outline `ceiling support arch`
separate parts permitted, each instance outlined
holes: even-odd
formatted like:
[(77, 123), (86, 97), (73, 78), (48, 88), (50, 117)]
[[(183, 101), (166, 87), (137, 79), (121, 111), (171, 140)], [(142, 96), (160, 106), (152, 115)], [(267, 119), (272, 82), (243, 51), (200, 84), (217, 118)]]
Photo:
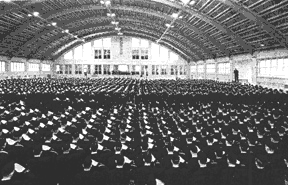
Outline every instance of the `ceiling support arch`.
[[(243, 48), (246, 52), (253, 53), (253, 47), (239, 36), (239, 35), (234, 33), (228, 28), (220, 23), (219, 23), (205, 14), (192, 8), (183, 6), (183, 4), (180, 4), (180, 3), (167, 0), (146, 0), (150, 2), (155, 2), (159, 3), (172, 7), (174, 7), (185, 12), (185, 13), (195, 16), (208, 23), (214, 26), (218, 29), (232, 37), (236, 42), (238, 44)], [(30, 0), (30, 1), (24, 4), (23, 6), (30, 6), (36, 3), (40, 3), (48, 0)], [(219, 1), (223, 2), (227, 0), (219, 0)], [(1, 16), (1, 12), (0, 14)]]
[(217, 0), (227, 5), (232, 8), (233, 8), (234, 11), (243, 15), (248, 19), (254, 22), (263, 29), (276, 41), (283, 47), (287, 49), (288, 49), (288, 37), (283, 35), (282, 34), (282, 33), (278, 31), (275, 27), (266, 20), (248, 8), (243, 6), (235, 1), (231, 0)]
[[(229, 51), (225, 48), (225, 45), (222, 45), (219, 41), (208, 35), (206, 35), (200, 30), (194, 26), (190, 25), (185, 22), (180, 20), (176, 20), (176, 23), (191, 30), (197, 34), (203, 39), (209, 41), (214, 45), (222, 52), (226, 55), (228, 56), (230, 55)], [(118, 11), (116, 10), (128, 11), (152, 15), (161, 19), (171, 21), (174, 19), (169, 15), (150, 10), (144, 10), (139, 8), (124, 6), (112, 6), (110, 9)], [(66, 9), (58, 13), (52, 14), (49, 11), (50, 17), (48, 14), (46, 17), (44, 13), (43, 18), (50, 20), (56, 17), (62, 16), (70, 13), (74, 13), (78, 11), (89, 10), (100, 10), (104, 9), (104, 7), (96, 5), (84, 5), (80, 7), (82, 8), (74, 8)], [(22, 32), (19, 30), (23, 29), (22, 30), (26, 28), (29, 24), (25, 24), (20, 27), (17, 31), (18, 33)], [(25, 47), (27, 43), (23, 45), (23, 49)], [(21, 47), (17, 48), (20, 49), (20, 48)]]
[[(171, 47), (171, 43), (164, 41), (162, 42), (160, 42), (159, 45), (161, 45), (169, 49), (177, 54), (181, 57), (188, 62), (189, 60), (195, 61), (195, 58), (192, 58), (188, 56), (184, 53), (180, 51), (173, 47)], [(131, 31), (133, 32), (129, 32), (123, 37), (127, 36), (132, 37), (138, 37), (152, 41), (156, 40), (157, 37), (145, 34), (142, 34), (138, 32), (135, 32)], [(118, 36), (115, 31), (111, 31), (111, 32), (95, 36), (89, 37), (89, 34), (87, 37), (87, 42), (89, 42), (96, 39), (105, 37)], [(78, 42), (68, 47), (53, 57), (54, 60), (56, 60), (62, 55), (68, 51), (79, 45), (84, 44), (82, 43)], [(197, 58), (196, 60), (198, 60)]]
[[(195, 49), (199, 50), (203, 53), (204, 53), (209, 57), (213, 58), (213, 55), (211, 55), (211, 51), (197, 44), (197, 41), (191, 42), (186, 37), (185, 40), (180, 40), (186, 44), (195, 46)], [(30, 49), (26, 51), (25, 50), (25, 55), (30, 57), (32, 56), (39, 51), (44, 48), (44, 44), (46, 44), (42, 42), (38, 44), (42, 46), (35, 49), (34, 51)], [(127, 21), (137, 25), (136, 23), (137, 23), (141, 24), (142, 22), (135, 20), (131, 18), (121, 18), (118, 20)], [(155, 30), (155, 27), (153, 23), (151, 25), (150, 20), (148, 24), (147, 22), (145, 25), (145, 27), (150, 27), (148, 28), (154, 31), (154, 32), (158, 32), (158, 30)], [(94, 21), (95, 19), (95, 17), (89, 17), (91, 18), (80, 20), (78, 21), (81, 22), (83, 21), (86, 22), (90, 20), (92, 21), (93, 19), (93, 23), (97, 25), (101, 25), (99, 23)], [(57, 39), (58, 37), (62, 35), (60, 32), (59, 34), (52, 38), (51, 40)], [(163, 27), (159, 27), (159, 31), (161, 32), (161, 29), (166, 29)], [(77, 24), (77, 20), (76, 22), (70, 23), (70, 25)], [(172, 35), (168, 33), (168, 35), (169, 35), (174, 38), (175, 33), (174, 36), (172, 33)], [(73, 29), (78, 29), (77, 27), (73, 26), (72, 25)], [(198, 54), (199, 55), (203, 56), (202, 55), (199, 51)], [(125, 26), (126, 25), (121, 25), (121, 27)], [(178, 38), (175, 38), (176, 39), (178, 40)], [(24, 47), (23, 49), (25, 49)]]

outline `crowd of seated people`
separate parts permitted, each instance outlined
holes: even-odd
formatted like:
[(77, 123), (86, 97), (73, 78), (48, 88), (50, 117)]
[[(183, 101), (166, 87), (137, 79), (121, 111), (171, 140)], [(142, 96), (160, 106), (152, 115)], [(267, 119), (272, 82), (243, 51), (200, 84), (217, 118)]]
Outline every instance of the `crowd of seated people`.
[(117, 78), (113, 79), (72, 79), (12, 79), (0, 81), (0, 156), (1, 184), (42, 185), (129, 185), (150, 185), (158, 183), (168, 185), (221, 185), (279, 185), (284, 184), (288, 179), (288, 98), (287, 93), (257, 86), (218, 82), (209, 80), (142, 80)]

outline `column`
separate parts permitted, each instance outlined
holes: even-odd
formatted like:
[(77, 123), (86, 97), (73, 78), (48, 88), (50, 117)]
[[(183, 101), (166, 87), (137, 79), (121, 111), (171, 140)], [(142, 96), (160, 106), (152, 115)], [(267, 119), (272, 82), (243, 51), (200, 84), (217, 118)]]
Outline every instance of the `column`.
[(234, 80), (234, 76), (235, 62), (232, 57), (229, 57), (230, 69), (230, 82), (233, 82)]
[(75, 77), (75, 63), (73, 61), (72, 66), (72, 76)]
[(196, 66), (195, 79), (199, 79), (198, 72), (198, 61), (195, 66)]
[(192, 61), (190, 59), (185, 67), (186, 67), (186, 77), (187, 79), (191, 79), (191, 70), (190, 65)]
[(215, 65), (215, 77), (218, 82), (218, 72), (219, 74), (218, 69), (218, 63), (216, 59), (214, 59)]
[(39, 76), (43, 75), (42, 74), (42, 62), (44, 61), (40, 61), (39, 66)]
[(208, 62), (204, 61), (204, 79), (207, 79), (207, 63)]
[(252, 81), (250, 83), (254, 84), (252, 85), (257, 85), (258, 70), (257, 67), (258, 63), (257, 59), (257, 55), (255, 54), (253, 54), (251, 58), (252, 62), (251, 60), (252, 75)]

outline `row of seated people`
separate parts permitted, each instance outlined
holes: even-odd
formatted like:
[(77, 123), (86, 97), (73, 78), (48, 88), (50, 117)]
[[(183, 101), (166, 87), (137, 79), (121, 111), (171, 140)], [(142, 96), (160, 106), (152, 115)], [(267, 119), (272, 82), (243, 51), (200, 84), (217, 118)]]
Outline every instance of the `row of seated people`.
[[(253, 104), (249, 102), (240, 104), (232, 98), (228, 100), (212, 100), (196, 99), (196, 94), (202, 94), (200, 90), (191, 91), (195, 86), (199, 88), (213, 86), (218, 88), (222, 85), (225, 93), (225, 87), (234, 86), (235, 93), (248, 89), (252, 92), (253, 87), (234, 84), (226, 84), (209, 81), (195, 81), (181, 80), (177, 83), (171, 80), (158, 80), (150, 81), (126, 79), (101, 79), (87, 80), (71, 79), (61, 80), (34, 79), (30, 80), (5, 80), (0, 82), (0, 87), (3, 91), (0, 108), (0, 144), (0, 167), (3, 184), (115, 184), (154, 184), (160, 180), (164, 184), (276, 184), (283, 184), (287, 178), (288, 155), (287, 150), (288, 115), (287, 102), (281, 101), (277, 97), (264, 100), (260, 98)], [(272, 90), (255, 87), (254, 93), (261, 89), (260, 93), (264, 94)], [(178, 100), (179, 94), (185, 95), (187, 99)], [(283, 92), (277, 92), (283, 97), (288, 96)]]

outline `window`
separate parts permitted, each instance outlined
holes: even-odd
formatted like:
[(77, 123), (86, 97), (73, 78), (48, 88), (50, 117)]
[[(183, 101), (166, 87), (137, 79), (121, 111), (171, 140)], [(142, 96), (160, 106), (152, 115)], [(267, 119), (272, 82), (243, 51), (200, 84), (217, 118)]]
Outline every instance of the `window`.
[(204, 73), (204, 65), (198, 65), (198, 73)]
[(206, 67), (206, 72), (209, 73), (215, 73), (215, 68), (216, 70), (215, 64), (207, 64)]
[(187, 74), (187, 70), (186, 66), (183, 66), (183, 75), (186, 75)]
[(6, 62), (2, 61), (0, 61), (0, 72), (5, 72), (6, 71), (6, 67), (4, 66), (6, 66)]
[(160, 75), (160, 66), (158, 65), (156, 65), (156, 75)]
[(145, 50), (141, 50), (141, 59), (143, 60), (144, 59), (148, 59), (148, 51), (146, 48)]
[(231, 63), (219, 63), (218, 66), (218, 73), (221, 74), (229, 74), (231, 69), (230, 64)]
[(133, 51), (132, 49), (132, 59), (139, 59), (139, 50), (138, 49), (134, 49)]
[(152, 65), (152, 75), (155, 75), (155, 65)]
[(168, 59), (168, 54), (169, 52), (167, 48), (161, 46), (160, 49), (160, 59), (164, 61), (167, 61)]
[(89, 42), (84, 44), (83, 45), (83, 58), (86, 59), (90, 59), (93, 57), (91, 56), (92, 54), (91, 42)]
[(106, 47), (110, 48), (111, 46), (111, 38), (103, 38), (103, 47)]
[(161, 75), (167, 75), (167, 65), (163, 65), (161, 68)]
[(132, 38), (132, 47), (140, 47), (140, 39), (136, 38)]
[(25, 64), (20, 62), (11, 62), (11, 71), (14, 72), (24, 72), (25, 70)]
[(183, 69), (184, 71), (184, 69), (182, 65), (180, 65), (179, 68), (179, 72), (180, 74), (178, 75), (183, 75), (184, 73)]
[(60, 74), (60, 65), (56, 65), (56, 73), (59, 74)]
[(94, 74), (102, 74), (102, 65), (95, 65), (95, 70)]
[(190, 66), (190, 72), (192, 73), (196, 73), (197, 72), (196, 67), (197, 66)]
[(68, 52), (64, 55), (64, 59), (73, 59), (73, 54), (72, 50)]
[(75, 74), (82, 74), (82, 65), (80, 64), (76, 64), (75, 67)]
[(175, 75), (175, 70), (176, 66), (175, 65), (171, 65), (171, 75)]
[(83, 49), (81, 44), (80, 46), (76, 47), (74, 51), (74, 59), (82, 59), (83, 55)]
[(31, 71), (39, 71), (39, 64), (29, 63), (28, 66), (28, 70)]
[(96, 50), (95, 51), (95, 57), (93, 58), (98, 59), (102, 59), (102, 50), (98, 49)]
[(50, 65), (48, 64), (42, 64), (42, 71), (50, 71)]
[(174, 69), (175, 75), (178, 75), (178, 66), (176, 65), (175, 64)]
[(104, 49), (104, 59), (110, 59), (110, 49)]
[(104, 73), (104, 75), (110, 75), (111, 74), (110, 71), (110, 65), (103, 65)]
[(87, 72), (85, 73), (90, 74), (91, 71), (90, 66), (91, 65), (83, 65), (83, 73)]
[(72, 65), (65, 65), (65, 74), (72, 74)]

